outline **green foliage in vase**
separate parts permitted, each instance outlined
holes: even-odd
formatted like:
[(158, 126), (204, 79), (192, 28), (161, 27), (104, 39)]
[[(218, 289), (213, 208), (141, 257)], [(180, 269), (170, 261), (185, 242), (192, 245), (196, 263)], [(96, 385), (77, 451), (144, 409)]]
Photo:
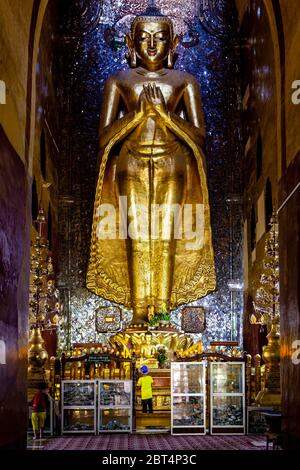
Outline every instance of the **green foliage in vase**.
[(166, 350), (163, 348), (159, 348), (158, 351), (157, 359), (159, 363), (160, 366), (163, 366), (165, 362), (166, 362), (168, 358), (166, 354)]
[(160, 320), (161, 321), (170, 321), (170, 314), (167, 310), (165, 306), (163, 306), (161, 312), (159, 312), (156, 314), (154, 316), (149, 322), (150, 326), (154, 326), (158, 324)]

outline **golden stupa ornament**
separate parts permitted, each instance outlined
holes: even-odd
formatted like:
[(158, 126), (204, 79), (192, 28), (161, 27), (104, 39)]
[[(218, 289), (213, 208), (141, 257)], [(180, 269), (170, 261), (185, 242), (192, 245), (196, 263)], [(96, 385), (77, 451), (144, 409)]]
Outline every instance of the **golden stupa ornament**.
[(49, 373), (45, 370), (45, 366), (48, 359), (48, 354), (44, 346), (44, 341), (41, 334), (40, 328), (36, 325), (31, 331), (29, 342), (28, 361), (28, 398), (30, 401), (38, 387), (41, 382), (48, 382), (49, 377)]
[(29, 289), (29, 320), (30, 334), (28, 356), (28, 382), (29, 388), (28, 393), (30, 397), (34, 392), (40, 382), (47, 380), (49, 374), (45, 370), (45, 366), (48, 359), (48, 354), (44, 346), (44, 341), (41, 332), (44, 330), (57, 330), (60, 320), (60, 313), (61, 307), (58, 298), (58, 292), (55, 287), (54, 278), (54, 271), (47, 241), (43, 235), (46, 220), (44, 212), (40, 207), (37, 219), (35, 222), (37, 233), (32, 241), (31, 246), (30, 284)]
[(272, 321), (270, 332), (267, 336), (268, 344), (264, 346), (262, 355), (265, 365), (264, 377), (263, 379), (264, 385), (262, 390), (258, 394), (255, 400), (256, 403), (262, 406), (271, 406), (280, 408), (281, 404), (280, 374), (280, 343), (279, 322), (278, 318)]
[(36, 223), (37, 227), (37, 234), (32, 241), (31, 246), (30, 286), (29, 287), (29, 327), (37, 326), (42, 330), (56, 330), (61, 320), (60, 316), (61, 308), (59, 301), (59, 293), (55, 286), (54, 276), (55, 276), (51, 255), (49, 249), (49, 244), (43, 235), (44, 228), (43, 227), (46, 223), (43, 209), (40, 208)]
[(279, 284), (279, 255), (278, 226), (276, 214), (274, 213), (271, 219), (271, 227), (266, 239), (265, 250), (265, 258), (263, 264), (263, 272), (260, 278), (260, 285), (257, 290), (254, 304), (255, 312), (250, 319), (253, 323), (266, 325), (269, 332), (267, 336), (268, 344), (263, 347), (262, 357), (265, 364), (263, 381), (264, 385), (262, 390), (258, 394), (255, 400), (257, 404), (268, 406), (280, 407), (281, 402), (280, 379), (280, 331), (279, 333), (280, 319)]
[(188, 73), (172, 69), (174, 52), (179, 38), (174, 35), (172, 21), (152, 7), (142, 15), (135, 18), (127, 38), (131, 68), (110, 77), (105, 84), (100, 125), (100, 158), (101, 162), (95, 200), (89, 263), (87, 274), (87, 287), (96, 294), (133, 310), (132, 324), (148, 322), (148, 314), (161, 312), (164, 304), (168, 312), (180, 305), (199, 299), (215, 289), (216, 283), (210, 219), (210, 210), (205, 168), (204, 140), (205, 132), (199, 85), (195, 78)]
[(28, 364), (29, 362), (29, 373), (37, 373), (44, 374), (45, 370), (44, 369), (46, 362), (48, 358), (48, 354), (44, 347), (44, 341), (41, 334), (40, 328), (37, 326), (31, 330), (31, 335), (29, 341)]

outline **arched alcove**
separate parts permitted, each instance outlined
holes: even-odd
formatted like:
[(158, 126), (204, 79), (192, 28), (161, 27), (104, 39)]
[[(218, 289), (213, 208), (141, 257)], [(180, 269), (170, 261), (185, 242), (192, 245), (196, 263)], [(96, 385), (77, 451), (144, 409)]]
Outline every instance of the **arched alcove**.
[(47, 238), (49, 242), (49, 249), (51, 252), (52, 248), (52, 215), (51, 206), (50, 204), (48, 209), (47, 226)]
[(46, 149), (46, 142), (44, 129), (42, 129), (40, 140), (40, 167), (41, 173), (45, 181), (46, 177), (46, 163), (47, 158)]
[(265, 192), (265, 222), (266, 232), (269, 231), (270, 227), (270, 223), (273, 211), (272, 191), (272, 187), (270, 179), (268, 178), (266, 183)]
[(38, 198), (37, 187), (35, 177), (32, 184), (32, 202), (31, 207), (32, 221), (34, 221), (37, 219), (38, 213)]
[(256, 180), (258, 181), (262, 173), (263, 161), (263, 144), (262, 139), (260, 131), (257, 138), (256, 149)]
[(250, 240), (251, 252), (253, 251), (256, 245), (256, 215), (255, 208), (253, 205), (251, 210), (250, 229)]

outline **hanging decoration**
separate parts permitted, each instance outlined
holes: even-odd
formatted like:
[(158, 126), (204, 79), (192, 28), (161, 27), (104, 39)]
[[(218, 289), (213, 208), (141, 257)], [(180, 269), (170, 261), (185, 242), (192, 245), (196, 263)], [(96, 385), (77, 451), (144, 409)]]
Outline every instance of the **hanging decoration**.
[(256, 292), (255, 299), (253, 303), (255, 312), (250, 317), (250, 323), (270, 326), (274, 320), (278, 323), (280, 314), (279, 295), (279, 254), (278, 231), (278, 223), (275, 213), (273, 213), (270, 224), (271, 228), (267, 235), (265, 246), (265, 258), (262, 266), (263, 270), (260, 279), (260, 285)]
[(30, 284), (29, 305), (29, 324), (30, 328), (38, 328), (41, 330), (56, 330), (60, 321), (60, 313), (61, 307), (59, 301), (59, 291), (55, 287), (53, 265), (48, 246), (48, 243), (42, 235), (45, 222), (44, 210), (40, 208), (37, 220), (38, 230), (38, 234), (32, 243), (31, 254), (31, 266), (30, 270), (31, 274)]

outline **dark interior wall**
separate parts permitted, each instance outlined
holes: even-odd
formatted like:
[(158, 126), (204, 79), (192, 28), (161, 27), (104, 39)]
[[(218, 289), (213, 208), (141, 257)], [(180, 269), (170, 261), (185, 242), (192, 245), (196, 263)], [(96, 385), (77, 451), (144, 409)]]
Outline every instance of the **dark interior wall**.
[[(7, 97), (7, 102), (1, 114), (0, 137), (0, 343), (0, 349), (5, 345), (5, 361), (0, 360), (0, 447), (17, 449), (26, 447), (27, 419), (27, 370), (28, 332), (28, 297), (30, 254), (30, 237), (34, 232), (31, 221), (31, 190), (34, 177), (36, 192), (36, 210), (41, 203), (47, 218), (51, 212), (51, 235), (55, 266), (57, 249), (57, 176), (56, 171), (58, 154), (57, 133), (58, 128), (56, 106), (58, 102), (54, 80), (57, 75), (55, 48), (58, 44), (56, 31), (59, 23), (56, 14), (58, 0), (50, 0), (45, 14), (37, 54), (37, 64), (33, 65), (33, 51), (40, 1), (37, 0), (27, 3), (28, 9), (23, 13), (21, 26), (19, 6), (12, 6), (6, 17), (4, 12), (2, 22), (10, 26), (11, 38), (6, 42), (8, 35), (7, 30), (3, 29), (3, 34), (6, 56), (6, 67), (9, 71), (16, 59), (19, 73), (7, 74), (6, 83), (11, 92)], [(29, 159), (30, 127), (35, 115), (35, 129), (32, 145), (33, 150), (32, 179), (28, 177), (27, 163)], [(56, 335), (47, 335), (46, 344), (51, 355), (56, 348)], [(24, 111), (24, 116), (18, 113), (15, 117), (9, 110), (14, 99)], [(35, 104), (31, 106), (32, 78), (31, 74), (32, 66), (36, 77)], [(9, 47), (13, 38), (18, 35), (18, 55), (14, 56)], [(21, 27), (30, 23), (29, 36), (25, 34)], [(25, 139), (25, 157), (22, 152), (22, 144)], [(28, 71), (28, 75), (22, 73), (22, 66)], [(45, 188), (45, 183), (51, 183), (50, 188)], [(25, 89), (27, 96), (19, 91)], [(24, 48), (24, 53), (21, 61), (21, 52)], [(10, 23), (10, 18), (14, 18), (14, 22)], [(22, 159), (26, 161), (26, 165), (22, 164)], [(28, 59), (25, 53), (28, 48)], [(20, 30), (24, 33), (21, 37)]]
[[(281, 180), (280, 195), (280, 205), (284, 204), (279, 213), (280, 255), (280, 274), (281, 278), (280, 291), (281, 313), (281, 373), (282, 403), (284, 442), (286, 448), (300, 448), (300, 365), (295, 362), (300, 356), (293, 347), (294, 341), (300, 340), (300, 237), (300, 187), (292, 194), (300, 180), (300, 152), (297, 156), (289, 166), (285, 175)], [(290, 194), (291, 196), (284, 205), (285, 200)], [(295, 356), (293, 361), (293, 352)]]
[(248, 9), (244, 9), (244, 1), (239, 2), (240, 7), (241, 83), (243, 101), (243, 136), (244, 150), (243, 173), (244, 209), (244, 219), (247, 224), (247, 231), (244, 256), (248, 259), (245, 284), (244, 315), (244, 327), (243, 331), (244, 349), (252, 355), (262, 354), (262, 346), (266, 344), (266, 330), (250, 323), (249, 318), (254, 311), (253, 303), (259, 284), (265, 252), (266, 229), (263, 234), (259, 229), (265, 221), (265, 215), (259, 204), (260, 197), (265, 197), (266, 189), (271, 183), (272, 193), (272, 205), (275, 209), (277, 205), (277, 157), (278, 153), (277, 148), (276, 119), (277, 121), (276, 72), (274, 50), (268, 14), (263, 1), (248, 0)]
[[(247, 109), (249, 123), (256, 123), (258, 118), (265, 117), (260, 122), (263, 147), (262, 175), (257, 177), (255, 161), (251, 157), (251, 148), (249, 152), (249, 165), (244, 182), (245, 190), (245, 199), (250, 206), (254, 204), (264, 178), (269, 178), (272, 185), (273, 207), (279, 210), (280, 289), (281, 332), (281, 381), (284, 445), (285, 449), (300, 448), (300, 365), (291, 359), (294, 353), (294, 359), (300, 358), (296, 351), (297, 343), (300, 339), (300, 204), (300, 188), (296, 189), (300, 179), (299, 132), (299, 114), (300, 106), (295, 106), (291, 98), (292, 81), (299, 79), (300, 73), (299, 61), (293, 60), (297, 54), (300, 34), (299, 23), (299, 11), (297, 2), (277, 1), (273, 0), (269, 3), (273, 10), (276, 41), (271, 44), (273, 50), (278, 54), (280, 74), (275, 69), (276, 79), (280, 82), (281, 102), (277, 109), (265, 106), (257, 112)], [(257, 54), (253, 55), (254, 59), (252, 63), (248, 60), (243, 60), (242, 75), (242, 87), (244, 92), (249, 76), (255, 72), (262, 85), (275, 79), (273, 70), (258, 66), (272, 64), (270, 44), (272, 35), (267, 23), (272, 20), (266, 17), (263, 0), (237, 0), (243, 21), (240, 32), (245, 37), (251, 37), (251, 24), (262, 31), (260, 38), (254, 37), (250, 43), (244, 41), (244, 57), (251, 52), (250, 44), (260, 44), (260, 56), (266, 63), (259, 63)], [(266, 135), (275, 128), (279, 112), (281, 117), (281, 162), (279, 162), (274, 141), (265, 142)], [(256, 332), (249, 323), (244, 328), (245, 349), (258, 348), (259, 344)], [(249, 277), (253, 279), (258, 278), (259, 272), (252, 270)], [(257, 90), (273, 91), (271, 87), (256, 86)], [(248, 314), (251, 309), (251, 291), (248, 296)], [(282, 171), (281, 182), (275, 171), (276, 167)], [(268, 71), (267, 75), (263, 75), (263, 71)], [(253, 174), (251, 183), (250, 173)], [(277, 151), (280, 148), (277, 142)]]
[(2, 126), (0, 126), (0, 176), (1, 180), (0, 189), (0, 340), (4, 342), (5, 352), (4, 363), (0, 364), (0, 447), (20, 448), (26, 446), (27, 394), (27, 387), (28, 299), (29, 251), (28, 215), (27, 190), (27, 179), (24, 165), (5, 135)]

